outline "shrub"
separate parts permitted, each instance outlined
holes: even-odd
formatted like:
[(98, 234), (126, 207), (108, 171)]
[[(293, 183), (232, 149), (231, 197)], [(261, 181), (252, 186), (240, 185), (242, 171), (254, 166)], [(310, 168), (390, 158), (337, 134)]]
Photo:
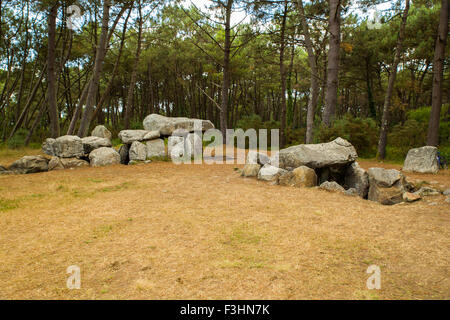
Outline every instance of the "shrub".
[(11, 139), (9, 139), (7, 143), (9, 148), (16, 149), (24, 146), (26, 137), (28, 133), (27, 130), (23, 129), (19, 129), (14, 135)]
[(365, 119), (347, 116), (342, 119), (335, 121), (332, 127), (319, 127), (315, 136), (318, 143), (319, 142), (328, 142), (340, 137), (350, 141), (356, 149), (359, 156), (366, 157), (374, 157), (376, 153), (376, 149), (378, 140), (378, 128), (374, 120), (369, 118)]

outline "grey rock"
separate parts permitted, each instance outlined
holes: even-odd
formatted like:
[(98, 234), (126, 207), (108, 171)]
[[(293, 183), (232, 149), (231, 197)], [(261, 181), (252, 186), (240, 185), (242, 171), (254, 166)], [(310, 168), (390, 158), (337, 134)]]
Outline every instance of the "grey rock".
[(157, 139), (160, 137), (160, 132), (157, 130), (153, 130), (155, 131), (148, 131), (144, 136), (142, 141), (147, 141)]
[(120, 147), (118, 152), (120, 156), (120, 163), (125, 165), (129, 163), (129, 153), (130, 145), (128, 144), (124, 144), (121, 146)]
[(369, 179), (368, 174), (365, 170), (361, 168), (357, 162), (353, 162), (346, 170), (345, 177), (345, 181), (344, 183), (347, 188), (352, 189), (356, 189), (358, 195), (363, 198), (367, 198), (369, 187)]
[(110, 140), (112, 139), (112, 135), (111, 133), (105, 126), (101, 125), (97, 125), (94, 129), (91, 134), (91, 136), (94, 136), (107, 139)]
[(447, 190), (443, 191), (443, 195), (447, 196), (450, 195), (450, 189), (445, 189)]
[(103, 138), (95, 136), (88, 136), (90, 137), (85, 137), (81, 139), (83, 144), (84, 153), (87, 155), (94, 150), (97, 149), (101, 147), (111, 147), (112, 145), (110, 140), (106, 138)]
[(171, 158), (181, 158), (183, 157), (185, 153), (184, 142), (185, 138), (180, 136), (170, 136), (168, 139), (168, 156)]
[(54, 154), (52, 155), (64, 158), (84, 157), (84, 150), (82, 140), (77, 136), (66, 135), (57, 138), (53, 144), (53, 148)]
[(51, 138), (47, 138), (42, 145), (42, 151), (46, 154), (52, 156), (56, 155), (55, 154), (54, 145), (56, 141), (55, 139)]
[(335, 181), (326, 181), (322, 183), (319, 188), (329, 191), (337, 192), (341, 192), (344, 193), (345, 191), (345, 189)]
[(120, 164), (120, 160), (121, 160), (119, 153), (115, 150), (112, 148), (102, 147), (93, 151), (89, 154), (90, 164), (93, 167), (103, 166), (116, 164)]
[(414, 194), (419, 195), (423, 197), (424, 196), (431, 196), (440, 195), (440, 192), (435, 189), (428, 187), (424, 186), (415, 192), (414, 193)]
[(349, 196), (360, 196), (357, 189), (355, 188), (350, 188), (346, 190), (345, 189), (345, 194)]
[(190, 133), (186, 135), (185, 144), (185, 148), (187, 157), (192, 157), (197, 156), (195, 157), (200, 157), (203, 155), (203, 151), (202, 138), (201, 136), (194, 133)]
[(398, 171), (393, 169), (374, 168), (370, 168), (368, 171), (370, 187), (369, 188), (368, 199), (372, 201), (378, 202), (385, 205), (391, 205), (403, 202), (403, 193), (406, 191), (404, 185), (405, 179), (403, 175)]
[(369, 168), (368, 173), (369, 177), (375, 181), (380, 186), (385, 187), (389, 187), (393, 185), (398, 181), (404, 178), (400, 171), (393, 169), (387, 169), (376, 167), (371, 167), (373, 168)]
[(164, 141), (163, 139), (154, 139), (156, 140), (151, 140), (146, 142), (147, 150), (147, 158), (162, 157), (166, 157), (166, 153)]
[(63, 170), (65, 169), (64, 166), (61, 161), (61, 158), (54, 156), (50, 159), (50, 160), (48, 164), (48, 171), (59, 170)]
[(290, 147), (279, 151), (279, 164), (280, 168), (293, 167), (295, 168), (304, 165), (314, 169), (332, 166), (352, 164), (357, 158), (357, 153), (354, 147), (347, 141), (341, 138), (338, 138), (330, 142), (319, 144), (304, 144)]
[(258, 179), (260, 180), (274, 182), (276, 185), (278, 182), (279, 176), (288, 171), (281, 168), (275, 167), (271, 165), (267, 164), (262, 167), (258, 173)]
[(249, 164), (258, 164), (262, 166), (263, 166), (270, 163), (270, 157), (265, 154), (256, 151), (250, 150), (247, 154), (246, 163)]
[(144, 141), (144, 138), (149, 132), (145, 130), (123, 130), (121, 131), (120, 131), (118, 136), (124, 144), (130, 144), (134, 142), (135, 141)]
[(172, 135), (175, 130), (180, 129), (184, 129), (188, 131), (188, 132), (192, 132), (196, 129), (195, 125), (197, 120), (199, 129), (203, 131), (215, 128), (211, 121), (208, 120), (194, 119), (182, 117), (167, 117), (157, 114), (151, 114), (145, 118), (143, 124), (145, 129), (149, 131), (157, 130), (161, 132), (159, 133), (164, 136), (168, 136)]
[(246, 163), (248, 164), (245, 164), (242, 171), (241, 176), (246, 177), (257, 177), (261, 167), (259, 164)]
[(408, 153), (404, 162), (403, 171), (409, 172), (430, 173), (437, 173), (439, 170), (437, 159), (437, 148), (432, 146), (426, 146), (418, 148), (410, 149)]
[(145, 161), (147, 157), (147, 150), (146, 145), (138, 141), (134, 141), (131, 145), (130, 149), (129, 150), (129, 158), (131, 162), (133, 160), (138, 161)]
[(14, 171), (15, 173), (24, 174), (43, 172), (48, 171), (48, 165), (49, 159), (41, 156), (25, 156), (20, 159), (14, 162), (8, 169), (10, 171)]
[(280, 185), (296, 187), (313, 187), (317, 186), (317, 180), (318, 182), (317, 176), (314, 170), (308, 167), (304, 166), (299, 166), (301, 167), (296, 168), (291, 171), (287, 171), (281, 174), (279, 178), (279, 183)]

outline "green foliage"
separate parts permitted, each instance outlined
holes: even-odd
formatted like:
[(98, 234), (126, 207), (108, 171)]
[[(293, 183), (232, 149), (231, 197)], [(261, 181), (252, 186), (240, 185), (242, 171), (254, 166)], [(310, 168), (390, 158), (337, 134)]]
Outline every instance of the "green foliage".
[[(270, 150), (271, 144), (271, 129), (280, 129), (280, 122), (273, 120), (263, 122), (259, 115), (252, 114), (252, 115), (243, 117), (238, 121), (235, 129), (239, 128), (245, 131), (249, 129), (255, 129), (258, 133), (258, 130), (263, 129), (267, 129), (267, 146)], [(248, 141), (246, 141), (246, 148), (248, 148)]]
[(14, 135), (11, 139), (9, 139), (7, 144), (9, 148), (14, 149), (16, 149), (24, 146), (26, 137), (27, 137), (28, 132), (24, 129), (19, 129)]
[(369, 118), (365, 119), (359, 118), (348, 117), (335, 121), (332, 127), (320, 127), (315, 135), (318, 142), (328, 142), (340, 137), (345, 139), (352, 143), (356, 149), (359, 156), (369, 158), (375, 156), (378, 139), (378, 128), (373, 119)]
[[(431, 108), (429, 107), (423, 107), (407, 112), (407, 119), (403, 124), (401, 123), (394, 126), (388, 138), (387, 157), (390, 159), (397, 160), (401, 158), (404, 159), (409, 149), (424, 146), (426, 143), (426, 135), (428, 128), (428, 124)], [(449, 105), (443, 105), (441, 113), (441, 116), (439, 132), (439, 139), (441, 154), (448, 159), (450, 146), (450, 122), (446, 120), (446, 116)]]

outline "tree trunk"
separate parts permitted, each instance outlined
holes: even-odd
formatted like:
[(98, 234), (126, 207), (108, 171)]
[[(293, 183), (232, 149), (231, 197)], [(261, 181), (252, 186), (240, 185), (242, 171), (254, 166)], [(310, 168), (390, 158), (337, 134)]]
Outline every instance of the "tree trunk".
[(391, 105), (391, 100), (395, 82), (397, 72), (397, 68), (401, 57), (403, 45), (403, 41), (409, 8), (410, 1), (406, 0), (398, 37), (397, 42), (396, 51), (393, 63), (391, 67), (391, 71), (389, 77), (387, 90), (385, 96), (382, 119), (381, 124), (379, 141), (378, 146), (378, 152), (377, 157), (380, 159), (384, 159), (386, 155), (387, 136), (389, 119), (389, 113)]
[(50, 132), (52, 138), (57, 138), (59, 134), (58, 112), (57, 107), (56, 86), (55, 63), (56, 57), (55, 59), (56, 43), (55, 39), (56, 37), (56, 21), (59, 4), (55, 3), (50, 9), (48, 17), (48, 42), (47, 65), (47, 98), (48, 108), (50, 120)]
[(78, 132), (78, 136), (82, 137), (86, 136), (88, 131), (91, 120), (98, 89), (103, 62), (106, 52), (106, 42), (108, 35), (108, 25), (110, 17), (109, 13), (111, 5), (110, 0), (104, 0), (103, 6), (102, 29), (99, 43), (97, 47), (93, 73), (92, 80), (89, 85), (86, 101), (86, 106), (82, 118)]
[(442, 0), (438, 33), (435, 45), (435, 50), (433, 66), (433, 76), (432, 99), (432, 103), (427, 136), (427, 145), (433, 146), (437, 146), (439, 141), (439, 132), (440, 114), (442, 103), (442, 90), (443, 74), (445, 54), (445, 50), (448, 31), (449, 7), (449, 0)]
[(303, 4), (302, 0), (298, 0), (298, 4), (300, 13), (300, 17), (304, 35), (306, 48), (307, 49), (309, 66), (311, 70), (310, 83), (310, 97), (308, 101), (307, 115), (306, 132), (306, 143), (312, 143), (313, 141), (314, 120), (317, 103), (319, 92), (318, 71), (316, 62), (316, 58), (313, 50), (313, 46), (310, 35)]
[(286, 73), (284, 61), (284, 56), (286, 44), (285, 41), (286, 22), (288, 11), (288, 1), (284, 0), (284, 10), (282, 20), (280, 38), (280, 50), (279, 63), (281, 82), (281, 102), (280, 133), (280, 147), (283, 148), (285, 147), (286, 139)]
[(327, 70), (327, 83), (325, 97), (325, 102), (323, 118), (323, 123), (327, 126), (331, 126), (331, 121), (335, 114), (337, 99), (339, 65), (340, 38), (341, 6), (340, 0), (329, 0), (329, 6), (330, 10), (329, 19), (329, 29), (330, 33)]
[(220, 124), (224, 145), (226, 142), (226, 138), (227, 120), (228, 112), (227, 112), (229, 97), (230, 75), (230, 63), (231, 41), (231, 15), (233, 0), (229, 0), (226, 2), (225, 13), (225, 34), (224, 49), (223, 72), (222, 95), (220, 115)]
[(136, 81), (139, 62), (141, 51), (142, 27), (143, 22), (142, 13), (141, 1), (138, 1), (139, 21), (138, 37), (137, 42), (137, 47), (134, 62), (130, 83), (127, 96), (126, 103), (124, 106), (125, 115), (124, 124), (124, 129), (129, 129), (130, 124), (131, 112), (132, 106), (133, 108), (134, 89)]

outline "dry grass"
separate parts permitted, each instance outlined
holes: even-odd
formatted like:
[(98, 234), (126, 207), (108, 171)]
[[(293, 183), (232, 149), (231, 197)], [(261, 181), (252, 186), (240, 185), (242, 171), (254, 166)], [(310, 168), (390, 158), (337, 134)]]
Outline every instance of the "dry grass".
[[(438, 204), (432, 207), (424, 201), (407, 205), (386, 206), (356, 198), (314, 189), (300, 189), (270, 185), (256, 180), (241, 178), (232, 165), (177, 165), (162, 162), (145, 165), (88, 168), (18, 176), (0, 176), (0, 298), (7, 299), (301, 299), (450, 299), (449, 264), (449, 205), (444, 203), (442, 196), (432, 197)], [(382, 274), (382, 290), (366, 290), (366, 268), (372, 264), (380, 265)], [(77, 264), (81, 269), (81, 290), (67, 290), (66, 285), (66, 268)], [(449, 186), (449, 174), (443, 173), (427, 178)], [(363, 161), (362, 166), (374, 165)]]

